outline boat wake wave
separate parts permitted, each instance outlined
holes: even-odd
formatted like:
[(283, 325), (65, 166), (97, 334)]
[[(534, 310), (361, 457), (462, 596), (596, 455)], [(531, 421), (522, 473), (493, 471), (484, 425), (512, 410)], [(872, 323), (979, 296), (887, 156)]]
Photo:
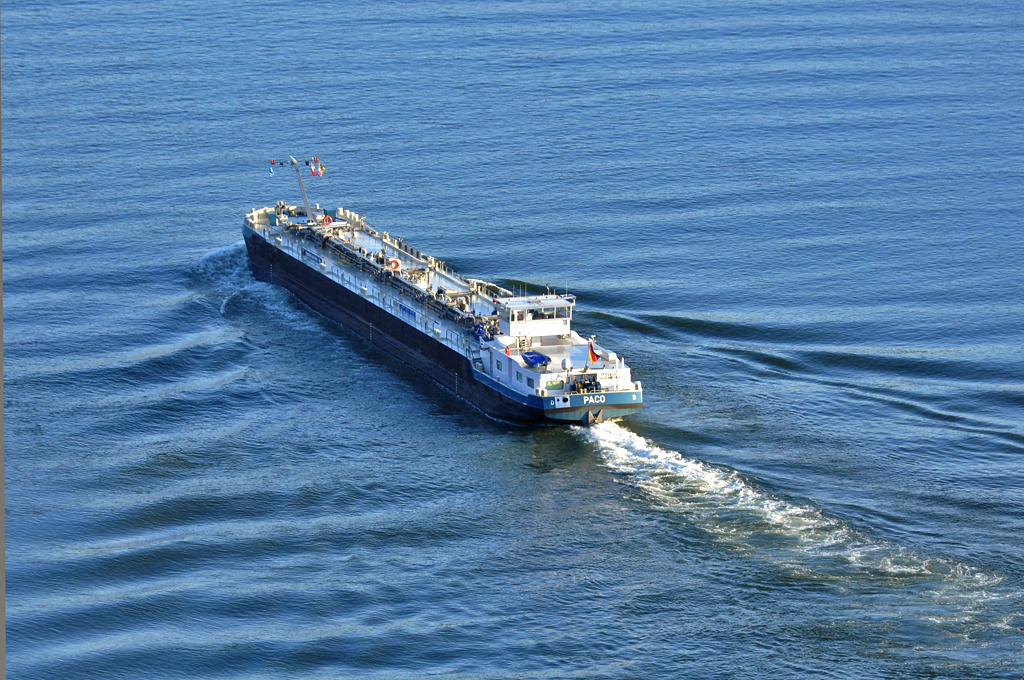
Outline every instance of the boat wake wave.
[(977, 650), (1012, 658), (1019, 654), (1024, 634), (1020, 627), (1024, 595), (1002, 577), (954, 560), (926, 555), (863, 532), (809, 504), (782, 499), (760, 489), (737, 472), (689, 458), (656, 445), (611, 421), (588, 428), (576, 428), (579, 435), (593, 443), (607, 467), (637, 489), (659, 510), (676, 513), (720, 545), (749, 560), (759, 560), (769, 565), (769, 574), (756, 569), (757, 577), (775, 581), (776, 587), (801, 589), (800, 583), (835, 588), (841, 602), (856, 601), (855, 611), (871, 610), (885, 636), (916, 640), (922, 630), (930, 630), (940, 649), (955, 665), (976, 657)]
[(263, 287), (251, 274), (248, 268), (243, 240), (238, 241), (203, 254), (191, 268), (189, 274), (193, 283), (221, 291), (232, 292), (248, 289), (258, 286)]
[(216, 249), (201, 256), (188, 272), (193, 287), (199, 290), (205, 300), (216, 307), (221, 317), (232, 318), (250, 311), (260, 310), (260, 315), (269, 308), (273, 317), (285, 319), (289, 324), (312, 329), (316, 327), (315, 318), (302, 309), (290, 303), (290, 295), (279, 287), (259, 281), (251, 273), (243, 239)]
[(921, 555), (914, 551), (868, 535), (812, 506), (776, 497), (756, 487), (737, 472), (685, 457), (677, 452), (662, 448), (615, 423), (605, 423), (588, 428), (577, 428), (580, 435), (594, 443), (608, 468), (639, 489), (659, 508), (683, 514), (689, 522), (719, 542), (751, 557), (769, 560), (792, 577), (839, 581), (846, 585), (861, 582), (919, 583), (930, 582), (952, 594), (973, 596), (1000, 583), (1001, 578), (952, 560)]

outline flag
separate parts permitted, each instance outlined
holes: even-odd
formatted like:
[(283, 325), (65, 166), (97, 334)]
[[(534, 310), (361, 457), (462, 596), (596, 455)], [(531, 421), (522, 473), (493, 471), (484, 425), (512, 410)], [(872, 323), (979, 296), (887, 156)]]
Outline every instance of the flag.
[(273, 165), (270, 165), (269, 168), (269, 175), (272, 176), (274, 175)]
[(592, 342), (589, 346), (589, 362), (592, 364), (597, 362), (600, 357), (595, 353)]
[(319, 174), (321, 177), (323, 176), (324, 168), (318, 161), (318, 166)]
[(311, 175), (316, 176), (316, 166), (311, 163), (310, 162), (311, 171)]

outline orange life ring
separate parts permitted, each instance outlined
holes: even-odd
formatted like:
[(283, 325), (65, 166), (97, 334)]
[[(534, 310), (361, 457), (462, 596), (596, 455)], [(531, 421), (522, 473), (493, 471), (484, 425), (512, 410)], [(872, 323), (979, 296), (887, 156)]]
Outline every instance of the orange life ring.
[(508, 356), (510, 356), (510, 350), (508, 346), (506, 346), (505, 349), (505, 354)]
[(397, 271), (401, 269), (401, 261), (397, 258), (390, 258), (388, 264), (389, 268), (394, 271)]
[(333, 220), (329, 215), (325, 215), (323, 221), (324, 225), (328, 225), (332, 224)]

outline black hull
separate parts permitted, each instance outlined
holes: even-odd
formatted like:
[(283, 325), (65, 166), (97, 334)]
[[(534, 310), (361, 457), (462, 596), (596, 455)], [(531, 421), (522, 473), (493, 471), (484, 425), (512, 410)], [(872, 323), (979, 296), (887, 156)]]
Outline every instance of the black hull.
[(256, 279), (285, 287), (311, 308), (328, 318), (345, 326), (373, 344), (425, 374), (439, 384), (487, 414), (505, 420), (555, 423), (541, 410), (517, 402), (482, 384), (474, 378), (469, 359), (389, 314), (372, 303), (326, 276), (267, 243), (264, 239), (251, 233), (245, 233), (245, 240), (251, 269)]

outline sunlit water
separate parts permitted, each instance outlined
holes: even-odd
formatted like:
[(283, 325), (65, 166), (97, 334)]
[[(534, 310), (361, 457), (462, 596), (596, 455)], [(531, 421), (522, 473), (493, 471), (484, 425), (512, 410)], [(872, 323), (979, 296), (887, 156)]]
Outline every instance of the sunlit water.
[[(8, 677), (270, 677), (886, 677), (1020, 678), (1024, 672), (1024, 190), (1024, 19), (1014, 3), (733, 3), (177, 4), (13, 2), (2, 4), (4, 402)], [(644, 385), (647, 407), (634, 418), (590, 428), (524, 428), (493, 421), (250, 273), (239, 231), (247, 209), (299, 196), (292, 176), (266, 174), (268, 158), (319, 154), (328, 172), (306, 184), (314, 201), (353, 209), (469, 275), (512, 285), (567, 286), (580, 297), (576, 327), (624, 356)]]

